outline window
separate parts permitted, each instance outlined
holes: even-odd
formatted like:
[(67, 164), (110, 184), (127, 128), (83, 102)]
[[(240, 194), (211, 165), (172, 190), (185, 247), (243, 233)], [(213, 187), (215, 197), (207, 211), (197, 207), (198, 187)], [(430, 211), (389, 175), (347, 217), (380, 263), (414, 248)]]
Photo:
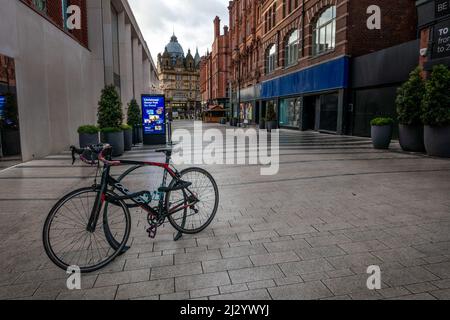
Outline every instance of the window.
[(45, 0), (33, 0), (33, 4), (36, 9), (44, 13), (47, 13), (47, 1)]
[(274, 43), (267, 51), (266, 64), (266, 74), (272, 73), (275, 70), (276, 66), (276, 61), (277, 47)]
[(336, 35), (336, 6), (332, 6), (325, 11), (319, 18), (317, 22), (313, 31), (313, 54), (316, 55), (335, 49)]
[(288, 67), (296, 64), (298, 60), (299, 46), (299, 32), (298, 30), (294, 30), (290, 35), (287, 40), (285, 50), (286, 57), (284, 58), (286, 59), (285, 64)]

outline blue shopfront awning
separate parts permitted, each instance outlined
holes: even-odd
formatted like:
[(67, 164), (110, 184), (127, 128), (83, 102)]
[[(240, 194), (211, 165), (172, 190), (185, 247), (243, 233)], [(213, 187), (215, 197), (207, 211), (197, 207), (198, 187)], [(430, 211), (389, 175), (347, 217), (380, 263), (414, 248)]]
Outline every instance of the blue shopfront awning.
[(262, 83), (261, 94), (261, 99), (266, 99), (310, 93), (329, 90), (347, 88), (348, 86), (349, 62), (348, 57), (343, 57), (338, 59), (326, 62), (319, 65), (280, 77)]

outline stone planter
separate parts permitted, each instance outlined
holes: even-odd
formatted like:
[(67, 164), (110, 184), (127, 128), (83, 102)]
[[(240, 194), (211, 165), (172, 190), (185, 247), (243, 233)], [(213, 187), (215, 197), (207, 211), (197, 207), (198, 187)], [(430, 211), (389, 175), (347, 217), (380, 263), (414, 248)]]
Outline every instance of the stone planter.
[(270, 131), (274, 130), (278, 129), (278, 122), (276, 121), (266, 121), (266, 128), (268, 132), (272, 132)]
[(94, 134), (80, 133), (79, 136), (79, 142), (80, 148), (85, 148), (91, 145), (95, 145), (99, 144), (99, 137), (98, 133)]
[(4, 156), (12, 156), (19, 155), (21, 152), (20, 135), (20, 131), (18, 130), (4, 130), (6, 131), (2, 131), (1, 137), (2, 147), (2, 151)]
[(111, 145), (113, 150), (112, 152), (112, 156), (114, 157), (121, 156), (124, 152), (124, 135), (123, 131), (119, 131), (117, 132), (106, 132), (101, 134), (102, 136), (102, 143), (106, 143)]
[(424, 129), (422, 125), (405, 125), (399, 124), (399, 141), (401, 146), (404, 151), (411, 152), (425, 152), (424, 137)]
[(375, 149), (389, 149), (390, 144), (392, 139), (393, 131), (393, 126), (391, 125), (388, 125), (384, 126), (372, 126), (371, 132), (372, 140), (373, 145)]
[(437, 127), (425, 126), (424, 135), (425, 147), (428, 155), (432, 156), (450, 158), (450, 126), (442, 127)]
[(266, 129), (266, 124), (265, 120), (260, 120), (259, 125), (259, 129), (263, 130)]
[(125, 130), (123, 131), (124, 139), (124, 151), (128, 151), (132, 150), (133, 140), (133, 129), (128, 129), (130, 130)]

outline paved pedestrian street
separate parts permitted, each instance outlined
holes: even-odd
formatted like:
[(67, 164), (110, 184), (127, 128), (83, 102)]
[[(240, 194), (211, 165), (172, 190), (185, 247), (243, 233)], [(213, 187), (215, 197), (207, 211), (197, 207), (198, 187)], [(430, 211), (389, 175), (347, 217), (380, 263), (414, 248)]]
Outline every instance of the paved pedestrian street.
[[(81, 276), (82, 290), (68, 290), (66, 286), (67, 274), (53, 265), (45, 254), (42, 243), (42, 228), (47, 214), (56, 201), (71, 190), (92, 185), (95, 169), (78, 162), (72, 167), (69, 152), (26, 163), (0, 172), (0, 299), (237, 299), (450, 299), (450, 161), (401, 152), (396, 143), (390, 151), (374, 151), (369, 139), (304, 132), (280, 130), (280, 172), (273, 176), (262, 176), (258, 165), (203, 166), (214, 175), (220, 190), (220, 206), (215, 221), (206, 231), (194, 236), (185, 236), (177, 242), (173, 241), (174, 231), (169, 224), (161, 228), (155, 240), (149, 239), (146, 232), (146, 216), (139, 210), (132, 210), (133, 228), (129, 242), (131, 249), (101, 271)], [(124, 183), (135, 190), (157, 183), (159, 172), (148, 172), (131, 175)], [(381, 268), (382, 290), (368, 290), (367, 285), (367, 268), (373, 264)], [(137, 147), (123, 158), (157, 161), (164, 158), (147, 147)], [(175, 128), (193, 129), (192, 122), (175, 122)], [(224, 131), (226, 126), (206, 125)], [(115, 175), (126, 168), (114, 168)]]

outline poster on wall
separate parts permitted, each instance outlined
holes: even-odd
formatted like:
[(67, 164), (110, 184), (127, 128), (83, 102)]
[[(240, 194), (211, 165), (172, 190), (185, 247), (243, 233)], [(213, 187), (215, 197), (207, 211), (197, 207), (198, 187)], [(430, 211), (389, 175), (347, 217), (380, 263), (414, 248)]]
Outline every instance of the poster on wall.
[(165, 97), (161, 95), (142, 95), (142, 110), (144, 135), (165, 135)]
[(439, 23), (435, 25), (434, 30), (434, 38), (433, 55), (433, 59), (446, 57), (450, 56), (450, 19)]
[(6, 101), (6, 97), (4, 95), (0, 95), (0, 118), (1, 120), (4, 116), (4, 112)]

